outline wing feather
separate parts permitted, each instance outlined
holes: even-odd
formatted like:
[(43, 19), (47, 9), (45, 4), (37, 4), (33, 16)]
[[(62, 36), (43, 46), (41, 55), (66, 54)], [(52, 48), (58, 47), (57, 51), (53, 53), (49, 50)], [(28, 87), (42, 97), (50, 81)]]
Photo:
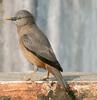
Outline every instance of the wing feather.
[(57, 60), (53, 51), (49, 42), (45, 36), (42, 36), (42, 38), (37, 37), (37, 34), (33, 36), (33, 34), (24, 34), (21, 38), (22, 42), (26, 49), (33, 53), (34, 54), (40, 59), (46, 63), (52, 66), (61, 71), (63, 71), (63, 70)]

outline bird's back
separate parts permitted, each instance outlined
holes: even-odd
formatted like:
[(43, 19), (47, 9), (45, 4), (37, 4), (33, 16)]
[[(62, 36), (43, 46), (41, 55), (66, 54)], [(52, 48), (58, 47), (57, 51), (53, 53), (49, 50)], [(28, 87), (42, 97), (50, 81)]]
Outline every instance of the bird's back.
[(49, 41), (43, 32), (35, 25), (28, 25), (30, 26), (26, 25), (28, 26), (22, 27), (22, 29), (20, 29), (20, 33), (22, 34), (21, 38), (23, 39), (23, 42), (26, 48), (27, 49), (31, 52), (38, 56), (41, 60), (48, 64), (49, 64), (57, 69), (61, 71), (63, 71), (63, 70), (60, 65), (56, 58), (56, 57), (51, 46)]

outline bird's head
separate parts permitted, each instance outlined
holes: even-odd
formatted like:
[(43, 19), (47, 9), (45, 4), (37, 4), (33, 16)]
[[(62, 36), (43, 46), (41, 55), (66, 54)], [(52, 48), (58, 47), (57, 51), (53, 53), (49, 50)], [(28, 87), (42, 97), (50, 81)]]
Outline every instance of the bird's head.
[(14, 17), (8, 17), (4, 19), (14, 21), (17, 26), (23, 26), (29, 24), (31, 24), (35, 23), (35, 19), (33, 15), (29, 12), (26, 10), (19, 10)]

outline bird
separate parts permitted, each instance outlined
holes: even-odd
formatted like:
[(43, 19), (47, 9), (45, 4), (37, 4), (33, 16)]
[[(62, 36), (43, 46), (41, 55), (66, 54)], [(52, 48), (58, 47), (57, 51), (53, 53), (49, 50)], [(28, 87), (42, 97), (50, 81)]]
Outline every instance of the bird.
[(66, 88), (67, 84), (66, 81), (65, 83), (63, 77), (61, 73), (62, 71), (63, 73), (63, 70), (57, 59), (50, 43), (47, 37), (40, 29), (36, 23), (35, 17), (28, 11), (26, 10), (20, 10), (15, 14), (16, 15), (5, 19), (8, 20), (10, 20), (14, 22), (15, 22), (15, 23), (17, 27), (18, 38), (19, 42), (19, 46), (22, 52), (25, 57), (30, 63), (35, 65), (39, 68), (43, 68), (43, 69), (47, 70), (48, 74), (47, 72), (47, 78), (49, 78), (49, 75), (50, 73), (55, 76), (55, 77), (59, 82), (65, 89), (67, 92)]

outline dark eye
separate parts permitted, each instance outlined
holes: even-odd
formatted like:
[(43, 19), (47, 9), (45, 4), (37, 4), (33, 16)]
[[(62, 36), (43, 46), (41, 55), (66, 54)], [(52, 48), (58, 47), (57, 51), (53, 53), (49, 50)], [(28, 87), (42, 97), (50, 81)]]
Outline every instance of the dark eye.
[(16, 21), (18, 19), (16, 17), (12, 17), (11, 19), (12, 21)]
[(17, 20), (20, 19), (24, 18), (22, 17), (17, 17)]
[(11, 20), (14, 21), (21, 19), (23, 18), (21, 17), (12, 17)]

